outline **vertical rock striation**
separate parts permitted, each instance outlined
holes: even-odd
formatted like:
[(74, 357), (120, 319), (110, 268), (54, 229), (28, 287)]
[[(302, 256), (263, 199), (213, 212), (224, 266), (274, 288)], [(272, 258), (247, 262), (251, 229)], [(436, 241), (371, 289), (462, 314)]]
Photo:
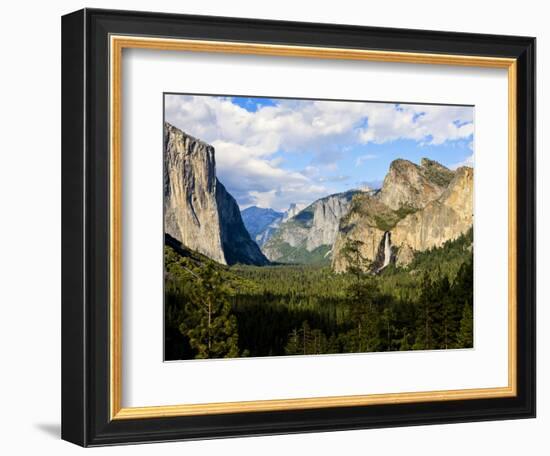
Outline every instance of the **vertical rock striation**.
[[(328, 257), (337, 236), (340, 219), (348, 213), (352, 197), (357, 191), (349, 191), (328, 196), (320, 199), (293, 215), (284, 218), (278, 229), (262, 247), (264, 253), (271, 261), (290, 262), (295, 262), (298, 257), (302, 262), (316, 261), (328, 261)], [(291, 206), (289, 213), (295, 209)]]
[(381, 269), (381, 250), (386, 234), (391, 237), (391, 260), (399, 266), (405, 266), (411, 262), (415, 252), (441, 246), (446, 241), (455, 239), (469, 230), (473, 224), (473, 168), (463, 167), (453, 171), (432, 160), (422, 159), (420, 166), (400, 158), (392, 162), (381, 191), (376, 194), (359, 194), (354, 197), (349, 214), (341, 220), (333, 252), (332, 267), (337, 272), (343, 272), (348, 268), (341, 251), (349, 240), (362, 242), (360, 247), (363, 257), (371, 261), (373, 270)]
[(222, 264), (233, 264), (238, 262), (248, 264), (266, 264), (268, 261), (250, 237), (243, 224), (238, 206), (234, 199), (216, 178), (215, 161), (215, 152), (212, 146), (188, 135), (165, 122), (164, 131), (164, 228), (165, 232), (188, 248), (198, 252)]
[(423, 158), (419, 166), (407, 160), (399, 159), (393, 161), (385, 178), (382, 188), (378, 196), (379, 200), (393, 210), (397, 210), (401, 208), (413, 208), (418, 209), (423, 207), (429, 202), (439, 197), (453, 178), (453, 172), (445, 167), (434, 161)]
[(473, 168), (463, 167), (458, 169), (448, 187), (439, 198), (428, 203), (422, 210), (407, 216), (397, 223), (392, 232), (393, 236), (392, 240), (397, 245), (406, 245), (416, 251), (423, 251), (434, 247), (438, 247), (448, 240), (454, 239), (467, 231), (473, 224)]

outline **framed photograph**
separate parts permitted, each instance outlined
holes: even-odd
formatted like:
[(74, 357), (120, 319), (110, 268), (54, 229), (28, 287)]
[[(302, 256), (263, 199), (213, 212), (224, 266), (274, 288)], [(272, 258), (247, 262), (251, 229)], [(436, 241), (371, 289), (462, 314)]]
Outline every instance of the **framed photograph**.
[(62, 262), (62, 438), (83, 446), (535, 417), (535, 38), (86, 9), (62, 17), (62, 145), (63, 211)]

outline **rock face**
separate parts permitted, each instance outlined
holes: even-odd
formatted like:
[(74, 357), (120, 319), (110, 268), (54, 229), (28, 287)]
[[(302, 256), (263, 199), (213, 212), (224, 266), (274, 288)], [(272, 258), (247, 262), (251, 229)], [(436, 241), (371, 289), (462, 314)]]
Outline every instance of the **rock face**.
[[(362, 257), (372, 262), (376, 263), (379, 250), (386, 231), (389, 226), (396, 221), (396, 217), (393, 211), (376, 197), (365, 193), (354, 195), (352, 202), (351, 207), (347, 215), (341, 219), (338, 232), (333, 249), (332, 262), (332, 268), (337, 272), (344, 272), (347, 268), (347, 262), (342, 252), (349, 241), (360, 241), (360, 245), (359, 249)], [(375, 267), (377, 270), (383, 263), (383, 259)]]
[(240, 263), (261, 265), (269, 262), (250, 237), (243, 223), (237, 203), (215, 176), (215, 152), (213, 147), (185, 133), (165, 122), (164, 131), (164, 229), (167, 234), (191, 250), (198, 252), (222, 264)]
[(390, 209), (395, 210), (405, 207), (418, 209), (423, 207), (429, 202), (437, 198), (445, 189), (453, 177), (453, 172), (434, 161), (424, 158), (419, 166), (409, 161), (400, 159), (393, 161), (390, 166), (389, 171), (384, 180), (382, 188), (378, 196), (381, 202), (387, 205)]
[(460, 234), (465, 233), (473, 224), (473, 168), (462, 167), (457, 170), (453, 179), (447, 188), (438, 199), (430, 202), (422, 210), (407, 216), (397, 223), (392, 232), (394, 245), (407, 245), (414, 250), (421, 251), (434, 247), (438, 247), (448, 240), (457, 238)]
[(327, 259), (337, 236), (340, 219), (348, 213), (352, 198), (356, 191), (351, 191), (328, 196), (316, 201), (282, 223), (279, 228), (263, 246), (262, 251), (271, 261), (288, 262), (315, 262)]
[(411, 263), (414, 258), (414, 251), (408, 244), (404, 244), (398, 249), (395, 261), (396, 266), (400, 267), (404, 267)]
[[(473, 223), (473, 169), (464, 166), (453, 172), (433, 160), (423, 159), (420, 166), (404, 160), (397, 160), (392, 162), (381, 191), (376, 194), (358, 194), (354, 196), (349, 213), (341, 220), (335, 244), (333, 249), (332, 266), (336, 272), (344, 272), (348, 266), (342, 251), (349, 241), (360, 241), (359, 248), (363, 257), (371, 262), (371, 270), (376, 271), (391, 262), (399, 266), (405, 266), (411, 262), (415, 252), (441, 246), (446, 241), (455, 239), (470, 229)], [(386, 235), (391, 241), (391, 246), (385, 244)]]

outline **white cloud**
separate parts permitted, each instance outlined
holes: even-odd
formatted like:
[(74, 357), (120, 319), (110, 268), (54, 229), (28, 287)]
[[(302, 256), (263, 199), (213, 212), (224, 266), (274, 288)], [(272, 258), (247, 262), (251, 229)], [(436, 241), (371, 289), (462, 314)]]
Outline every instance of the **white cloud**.
[[(400, 139), (411, 139), (423, 144), (437, 145), (449, 141), (468, 139), (473, 133), (473, 108), (372, 103), (279, 100), (275, 106), (260, 106), (256, 112), (251, 112), (233, 103), (230, 98), (203, 96), (165, 95), (165, 120), (188, 133), (215, 146), (218, 175), (242, 205), (276, 203), (279, 209), (288, 202), (310, 202), (330, 190), (317, 184), (332, 181), (325, 175), (322, 182), (320, 168), (325, 172), (337, 170), (336, 162), (354, 146), (369, 143), (379, 144)], [(299, 154), (305, 152), (315, 155), (312, 164), (299, 172), (285, 169), (281, 153)], [(356, 159), (356, 166), (371, 158), (370, 153)]]
[(244, 198), (240, 205), (242, 209), (253, 205), (266, 208), (272, 208), (276, 210), (283, 211), (287, 210), (292, 203), (300, 204), (305, 207), (315, 200), (327, 195), (330, 191), (325, 186), (312, 184), (311, 185), (295, 187), (281, 187), (266, 191), (250, 190), (247, 195), (248, 199)]
[(317, 178), (318, 183), (319, 182), (344, 182), (348, 180), (349, 180), (350, 176), (346, 175), (335, 175), (333, 176), (324, 176)]
[(464, 166), (473, 167), (474, 165), (474, 155), (473, 153), (467, 157), (466, 158), (466, 159), (461, 162), (455, 164), (450, 166), (450, 169), (455, 170), (460, 167)]
[(381, 103), (337, 102), (280, 100), (276, 106), (264, 106), (254, 113), (232, 103), (229, 98), (179, 95), (167, 95), (165, 103), (167, 121), (189, 133), (209, 142), (220, 140), (237, 143), (248, 148), (250, 153), (257, 156), (267, 156), (280, 149), (290, 151), (316, 148), (322, 150), (337, 149), (343, 151), (358, 140), (363, 143), (373, 142), (378, 144), (399, 139), (410, 139), (436, 145), (451, 141), (469, 138), (473, 133), (473, 109), (469, 107), (421, 105), (400, 105)]
[(372, 105), (369, 113), (367, 126), (361, 129), (359, 133), (360, 140), (364, 143), (374, 142), (379, 144), (400, 139), (412, 139), (428, 145), (439, 145), (446, 142), (469, 138), (474, 133), (473, 116), (473, 109), (469, 107), (414, 105), (397, 105), (379, 104)]

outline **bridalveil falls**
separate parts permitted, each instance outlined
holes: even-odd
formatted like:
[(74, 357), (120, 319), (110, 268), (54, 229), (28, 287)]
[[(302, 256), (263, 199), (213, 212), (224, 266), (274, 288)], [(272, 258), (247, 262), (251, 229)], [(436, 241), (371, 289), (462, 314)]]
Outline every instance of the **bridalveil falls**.
[(384, 234), (384, 259), (382, 267), (379, 269), (382, 269), (389, 265), (391, 258), (391, 246), (390, 233), (391, 232), (387, 231)]

